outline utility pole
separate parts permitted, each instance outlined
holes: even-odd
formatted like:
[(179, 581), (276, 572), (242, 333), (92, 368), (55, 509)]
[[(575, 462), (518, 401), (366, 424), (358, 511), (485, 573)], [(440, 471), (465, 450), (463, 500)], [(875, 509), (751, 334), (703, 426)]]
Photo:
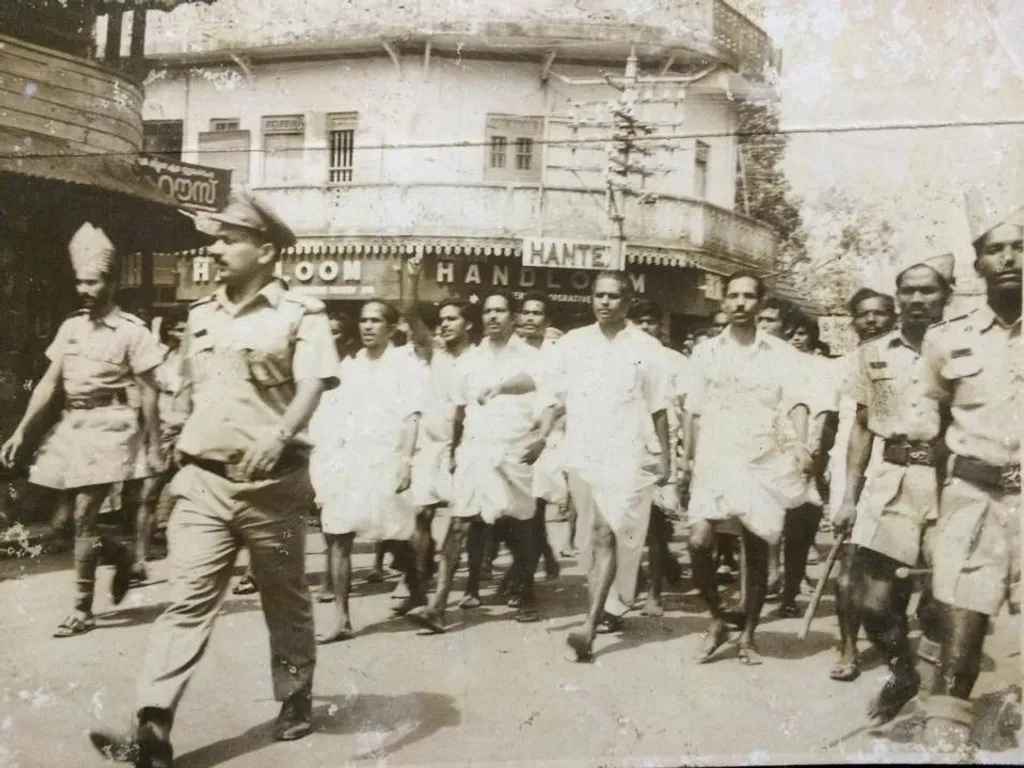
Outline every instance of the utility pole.
[[(603, 168), (590, 167), (577, 169), (602, 172), (605, 189), (609, 236), (613, 243), (615, 263), (624, 269), (628, 237), (627, 207), (630, 197), (642, 202), (651, 202), (651, 196), (645, 190), (645, 181), (660, 170), (651, 166), (649, 161), (655, 150), (662, 149), (672, 152), (679, 149), (678, 142), (658, 144), (656, 130), (660, 128), (678, 129), (683, 123), (657, 123), (641, 120), (638, 109), (641, 105), (657, 103), (679, 105), (685, 98), (684, 88), (707, 74), (714, 66), (693, 75), (668, 75), (666, 66), (663, 74), (645, 76), (639, 74), (639, 65), (634, 46), (630, 52), (623, 76), (606, 74), (597, 78), (568, 78), (552, 72), (551, 76), (568, 85), (579, 86), (607, 85), (620, 91), (619, 97), (609, 102), (591, 103), (587, 106), (598, 106), (604, 114), (599, 120), (586, 121), (587, 126), (607, 128), (606, 161)], [(649, 91), (657, 85), (677, 86), (676, 96), (665, 98), (654, 98)], [(640, 94), (641, 87), (647, 92), (644, 96)], [(659, 169), (666, 173), (672, 169)]]

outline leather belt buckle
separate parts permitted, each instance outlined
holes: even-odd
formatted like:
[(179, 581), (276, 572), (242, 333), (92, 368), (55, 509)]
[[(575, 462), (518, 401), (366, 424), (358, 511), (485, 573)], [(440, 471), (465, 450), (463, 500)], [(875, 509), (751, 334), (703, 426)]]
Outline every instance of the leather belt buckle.
[(1009, 464), (1003, 466), (1001, 470), (1000, 482), (1001, 488), (1005, 493), (1020, 493), (1021, 489), (1021, 468), (1020, 464)]
[(931, 457), (931, 452), (927, 446), (918, 445), (908, 447), (908, 463), (913, 464), (929, 466), (933, 464)]

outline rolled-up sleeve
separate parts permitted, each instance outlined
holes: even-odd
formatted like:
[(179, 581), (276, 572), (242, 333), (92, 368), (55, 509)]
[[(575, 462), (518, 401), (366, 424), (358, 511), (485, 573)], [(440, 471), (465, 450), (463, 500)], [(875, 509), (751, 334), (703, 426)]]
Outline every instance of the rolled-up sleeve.
[(155, 335), (147, 329), (140, 326), (132, 326), (132, 336), (129, 347), (128, 363), (133, 373), (137, 375), (156, 369), (163, 361), (165, 356), (159, 345), (158, 341)]
[(47, 348), (45, 354), (48, 360), (55, 362), (62, 359), (65, 353), (68, 340), (70, 336), (71, 332), (70, 324), (73, 320), (69, 319), (61, 323), (53, 340)]
[(645, 349), (640, 364), (641, 382), (648, 412), (652, 414), (662, 411), (668, 410), (671, 391), (671, 378), (668, 366), (663, 364), (662, 359), (656, 353), (661, 350), (651, 349)]
[(339, 360), (325, 312), (305, 313), (299, 322), (292, 365), (295, 381), (315, 379), (324, 380), (326, 389), (334, 389), (339, 383), (338, 376)]

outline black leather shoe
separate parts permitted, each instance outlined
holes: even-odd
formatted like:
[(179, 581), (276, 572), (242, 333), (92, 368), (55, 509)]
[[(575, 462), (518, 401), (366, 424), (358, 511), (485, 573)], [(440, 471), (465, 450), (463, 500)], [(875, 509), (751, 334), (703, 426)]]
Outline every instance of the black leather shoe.
[(312, 698), (310, 692), (300, 692), (294, 694), (284, 701), (274, 726), (272, 735), (274, 740), (281, 741), (290, 741), (302, 738), (312, 732)]

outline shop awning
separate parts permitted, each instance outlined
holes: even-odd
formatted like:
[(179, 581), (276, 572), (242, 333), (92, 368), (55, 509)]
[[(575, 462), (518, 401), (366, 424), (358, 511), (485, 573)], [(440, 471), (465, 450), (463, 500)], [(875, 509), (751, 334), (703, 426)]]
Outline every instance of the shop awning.
[(209, 240), (195, 230), (192, 220), (177, 210), (172, 200), (151, 181), (140, 173), (132, 155), (74, 155), (54, 153), (35, 147), (32, 155), (0, 155), (0, 207), (51, 228), (55, 237), (67, 238), (86, 220), (102, 227), (122, 253), (178, 250), (196, 247)]

